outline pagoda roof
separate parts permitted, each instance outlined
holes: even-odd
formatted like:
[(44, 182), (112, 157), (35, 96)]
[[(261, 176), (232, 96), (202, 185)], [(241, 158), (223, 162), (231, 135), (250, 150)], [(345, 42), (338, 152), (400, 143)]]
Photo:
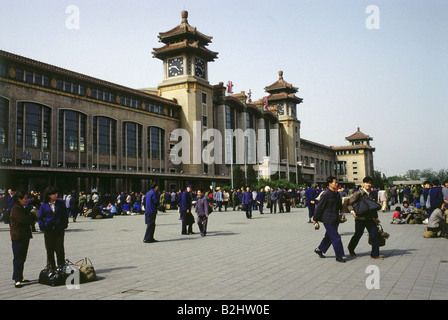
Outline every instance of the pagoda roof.
[(188, 22), (188, 11), (182, 11), (181, 14), (182, 19), (181, 24), (170, 30), (166, 32), (161, 32), (158, 37), (162, 43), (168, 43), (176, 40), (176, 38), (192, 38), (198, 40), (201, 45), (206, 45), (211, 42), (213, 38), (202, 33), (198, 31), (196, 27), (192, 27)]
[(218, 53), (210, 50), (201, 45), (200, 45), (199, 41), (194, 41), (187, 39), (181, 40), (183, 41), (173, 43), (169, 43), (164, 46), (160, 48), (154, 48), (153, 54), (155, 58), (163, 59), (168, 56), (172, 56), (178, 53), (181, 53), (187, 51), (193, 51), (199, 56), (207, 60), (208, 61), (212, 61), (217, 58)]
[(160, 48), (154, 48), (153, 55), (155, 57), (163, 60), (167, 57), (180, 53), (193, 51), (195, 54), (208, 61), (212, 61), (217, 58), (218, 53), (207, 49), (206, 47), (211, 41), (213, 37), (207, 36), (196, 30), (198, 29), (188, 24), (188, 12), (183, 10), (181, 14), (182, 18), (182, 21), (180, 25), (166, 32), (159, 33), (158, 40), (166, 45)]
[(287, 100), (292, 101), (296, 103), (302, 103), (303, 99), (296, 96), (292, 93), (280, 92), (282, 93), (277, 93), (271, 94), (268, 96), (268, 100), (272, 102), (276, 101), (280, 101)]
[(373, 140), (373, 138), (367, 135), (360, 131), (360, 128), (358, 127), (356, 132), (353, 134), (345, 138), (345, 139), (349, 141), (358, 140)]
[(279, 71), (278, 73), (279, 75), (279, 79), (274, 83), (269, 86), (265, 87), (265, 91), (269, 93), (273, 93), (282, 91), (290, 93), (296, 93), (298, 90), (298, 88), (287, 82), (283, 79), (283, 71)]

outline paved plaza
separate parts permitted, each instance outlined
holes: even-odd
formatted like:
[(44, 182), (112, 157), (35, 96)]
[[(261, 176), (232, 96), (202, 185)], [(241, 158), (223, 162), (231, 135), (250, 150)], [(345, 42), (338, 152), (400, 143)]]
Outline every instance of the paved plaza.
[[(70, 290), (63, 286), (54, 288), (37, 283), (39, 273), (46, 263), (43, 233), (33, 232), (24, 274), (31, 282), (20, 289), (14, 288), (12, 277), (12, 251), (8, 225), (0, 223), (1, 258), (0, 279), (0, 300), (45, 300), (57, 298), (67, 300), (77, 299), (96, 300), (298, 300), (336, 299), (358, 300), (433, 300), (448, 299), (448, 240), (442, 238), (424, 239), (422, 235), (425, 225), (390, 225), (392, 212), (379, 213), (384, 230), (390, 234), (385, 247), (380, 247), (384, 260), (371, 260), (367, 232), (359, 242), (356, 258), (348, 256), (347, 245), (354, 231), (354, 218), (348, 215), (348, 221), (339, 227), (347, 259), (346, 263), (336, 263), (332, 246), (328, 251), (325, 259), (319, 258), (313, 251), (318, 245), (325, 232), (323, 226), (318, 230), (314, 230), (313, 225), (307, 222), (307, 209), (301, 208), (288, 213), (261, 215), (255, 211), (252, 219), (248, 220), (243, 212), (213, 212), (209, 220), (207, 237), (201, 237), (195, 224), (195, 235), (181, 235), (181, 223), (178, 213), (172, 210), (157, 215), (155, 238), (160, 242), (147, 244), (142, 242), (145, 230), (144, 215), (126, 216), (117, 216), (111, 219), (95, 220), (81, 216), (76, 223), (70, 222), (65, 237), (66, 258), (74, 262), (88, 256), (94, 265), (98, 276), (97, 281), (80, 285), (79, 289)], [(367, 285), (374, 274), (370, 269), (373, 264), (379, 273), (379, 290)]]

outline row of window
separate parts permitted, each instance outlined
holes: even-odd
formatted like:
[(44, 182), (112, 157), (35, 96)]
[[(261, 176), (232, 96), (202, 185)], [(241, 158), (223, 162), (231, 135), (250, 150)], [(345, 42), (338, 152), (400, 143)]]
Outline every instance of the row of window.
[[(51, 108), (42, 105), (26, 102), (19, 102), (17, 108), (16, 147), (37, 148), (49, 151), (51, 144)], [(85, 153), (88, 149), (87, 142), (87, 116), (77, 111), (60, 109), (58, 116), (58, 149), (68, 151)], [(96, 154), (115, 155), (117, 151), (117, 120), (102, 116), (94, 116), (92, 126), (93, 131), (92, 152)], [(125, 120), (122, 124), (122, 156), (129, 157), (142, 157), (143, 143), (143, 125)], [(165, 130), (157, 127), (147, 126), (147, 136), (148, 158), (165, 160)], [(6, 99), (0, 98), (0, 145), (8, 146), (9, 113), (8, 103)]]
[(337, 165), (337, 163), (332, 164), (334, 163), (332, 161), (324, 160), (316, 158), (305, 156), (301, 156), (301, 160), (304, 165), (308, 166), (312, 164), (314, 164), (315, 168), (317, 174), (326, 175), (332, 174), (331, 171), (332, 166), (333, 166), (333, 170), (338, 170)]
[[(31, 71), (26, 70), (19, 68), (11, 68), (9, 72), (9, 77), (19, 81), (53, 89), (85, 97), (92, 98), (96, 100), (111, 103), (146, 111), (171, 117), (177, 117), (176, 111), (171, 108), (165, 108), (162, 106), (149, 101), (145, 101), (132, 97), (123, 95), (119, 95), (100, 88), (91, 88), (79, 83), (58, 79), (50, 78), (50, 76)], [(7, 77), (7, 72), (5, 64), (0, 64), (0, 77)]]
[(358, 149), (354, 149), (356, 150), (348, 150), (336, 151), (336, 155), (347, 155), (360, 154), (360, 150)]

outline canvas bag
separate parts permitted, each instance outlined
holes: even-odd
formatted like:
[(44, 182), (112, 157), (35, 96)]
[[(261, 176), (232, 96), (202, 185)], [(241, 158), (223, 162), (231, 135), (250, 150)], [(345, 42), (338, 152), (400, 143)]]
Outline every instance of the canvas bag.
[(94, 281), (97, 279), (95, 270), (93, 265), (89, 258), (85, 257), (87, 258), (82, 259), (75, 263), (75, 265), (79, 268), (80, 272), (80, 282), (82, 283)]

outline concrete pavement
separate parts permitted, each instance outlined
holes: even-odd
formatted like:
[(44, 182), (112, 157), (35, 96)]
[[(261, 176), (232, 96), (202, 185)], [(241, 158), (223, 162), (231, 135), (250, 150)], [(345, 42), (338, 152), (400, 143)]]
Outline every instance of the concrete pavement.
[[(348, 256), (347, 245), (354, 231), (354, 220), (349, 214), (347, 222), (340, 225), (339, 229), (347, 258), (347, 263), (336, 263), (332, 246), (326, 254), (327, 258), (321, 259), (313, 252), (323, 237), (325, 229), (315, 230), (307, 221), (307, 209), (301, 208), (288, 213), (260, 215), (256, 210), (253, 214), (253, 219), (246, 219), (244, 212), (213, 212), (209, 220), (207, 237), (201, 237), (195, 224), (194, 235), (181, 235), (181, 223), (178, 213), (173, 210), (158, 214), (155, 236), (159, 243), (146, 244), (142, 242), (145, 228), (143, 215), (122, 216), (101, 220), (79, 217), (76, 223), (70, 222), (65, 237), (66, 258), (74, 262), (88, 256), (94, 265), (98, 277), (97, 281), (80, 285), (79, 289), (70, 290), (63, 286), (53, 288), (37, 283), (39, 273), (46, 263), (43, 233), (35, 232), (30, 243), (24, 274), (32, 282), (19, 289), (14, 288), (12, 277), (12, 251), (8, 225), (0, 223), (0, 278), (0, 300), (47, 300), (51, 299), (122, 300), (293, 300), (301, 299), (396, 300), (431, 300), (448, 299), (448, 240), (442, 238), (426, 239), (421, 236), (426, 225), (390, 225), (392, 212), (379, 213), (384, 230), (391, 235), (385, 246), (380, 249), (385, 260), (371, 260), (366, 232), (358, 245), (356, 258)], [(366, 282), (379, 285), (379, 289), (369, 288)]]

